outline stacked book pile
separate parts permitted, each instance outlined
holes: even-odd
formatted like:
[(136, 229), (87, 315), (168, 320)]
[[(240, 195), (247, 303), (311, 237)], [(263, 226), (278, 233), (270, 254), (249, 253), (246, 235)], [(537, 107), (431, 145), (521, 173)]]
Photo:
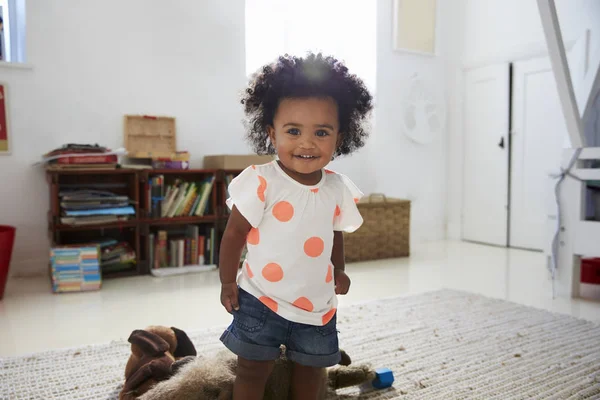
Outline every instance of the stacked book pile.
[(123, 149), (112, 151), (109, 149), (98, 145), (78, 144), (68, 144), (42, 155), (42, 163), (47, 164), (47, 169), (52, 170), (79, 169), (94, 169), (98, 170), (111, 169), (116, 169), (119, 155), (125, 154)]
[(104, 242), (100, 245), (101, 251), (101, 269), (103, 273), (111, 273), (125, 271), (134, 269), (136, 264), (136, 254), (128, 242), (118, 242), (115, 240), (111, 240)]
[(68, 225), (76, 225), (99, 224), (128, 220), (130, 216), (135, 215), (135, 209), (130, 204), (130, 199), (126, 196), (119, 195), (109, 191), (81, 189), (82, 190), (70, 190), (59, 192), (61, 211), (61, 223)]
[(190, 160), (190, 156), (189, 152), (185, 151), (178, 151), (167, 157), (152, 158), (152, 167), (155, 169), (166, 169), (185, 170), (189, 169), (190, 165), (189, 160)]
[(99, 247), (95, 246), (84, 245), (82, 246), (64, 246), (52, 248), (50, 252), (50, 259), (52, 286), (54, 293), (96, 290), (100, 289), (101, 285), (100, 260)]
[[(153, 271), (163, 269), (183, 269), (192, 270), (196, 267), (206, 267), (213, 270), (216, 263), (216, 232), (214, 228), (209, 229), (206, 234), (201, 234), (198, 226), (190, 225), (181, 230), (159, 231), (155, 234), (151, 233), (149, 239), (149, 261)], [(198, 270), (204, 270), (208, 268), (195, 268)]]
[(165, 187), (164, 176), (160, 175), (152, 178), (149, 183), (147, 192), (148, 202), (151, 206), (150, 215), (154, 218), (188, 217), (193, 216), (201, 217), (212, 212), (210, 198), (215, 179), (214, 175), (201, 182), (188, 182), (178, 179), (172, 184)]

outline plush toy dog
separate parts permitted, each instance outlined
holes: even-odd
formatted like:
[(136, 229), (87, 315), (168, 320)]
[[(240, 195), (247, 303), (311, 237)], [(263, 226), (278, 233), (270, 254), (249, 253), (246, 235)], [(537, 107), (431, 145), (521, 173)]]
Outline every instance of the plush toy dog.
[[(138, 399), (142, 400), (228, 400), (232, 398), (233, 387), (237, 365), (237, 359), (230, 351), (226, 350), (211, 358), (204, 358), (200, 357), (186, 364), (173, 376), (169, 379), (159, 383)], [(366, 365), (350, 366), (351, 359), (344, 351), (341, 366), (324, 369), (322, 380), (323, 384), (319, 399), (337, 398), (334, 390), (373, 382), (376, 376), (376, 372)], [(293, 364), (283, 356), (275, 364), (273, 372), (266, 385), (264, 400), (281, 400), (292, 399), (290, 393)]]
[(196, 355), (196, 350), (186, 333), (176, 328), (170, 328), (162, 326), (151, 326), (143, 330), (136, 330), (132, 332), (128, 340), (131, 344), (131, 353), (125, 369), (125, 384), (119, 395), (119, 400), (131, 400), (137, 398), (161, 381), (170, 378), (177, 370), (184, 363), (194, 359)]

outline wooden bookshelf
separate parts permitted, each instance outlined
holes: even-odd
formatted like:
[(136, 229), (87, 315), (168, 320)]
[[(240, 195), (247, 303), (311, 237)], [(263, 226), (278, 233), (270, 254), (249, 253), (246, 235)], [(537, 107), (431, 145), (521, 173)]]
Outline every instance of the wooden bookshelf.
[[(94, 239), (112, 238), (122, 241), (127, 241), (136, 252), (137, 262), (134, 270), (120, 271), (103, 274), (103, 278), (115, 278), (127, 276), (148, 274), (150, 270), (148, 249), (149, 249), (149, 234), (161, 228), (170, 228), (189, 225), (198, 225), (205, 229), (214, 228), (216, 235), (215, 252), (218, 256), (218, 246), (228, 215), (225, 211), (226, 189), (224, 179), (226, 175), (237, 175), (240, 171), (229, 171), (194, 169), (186, 170), (139, 170), (135, 169), (89, 170), (48, 170), (46, 175), (49, 186), (50, 208), (48, 215), (48, 230), (52, 245), (76, 243)], [(61, 223), (61, 212), (59, 191), (67, 185), (73, 188), (81, 184), (98, 184), (107, 185), (107, 190), (130, 197), (136, 213), (129, 220), (89, 225), (69, 225)], [(209, 201), (210, 215), (157, 218), (151, 216), (151, 206), (148, 202), (147, 187), (149, 180), (159, 175), (164, 175), (166, 185), (178, 179), (185, 180), (197, 180), (208, 177), (214, 177), (214, 182)]]

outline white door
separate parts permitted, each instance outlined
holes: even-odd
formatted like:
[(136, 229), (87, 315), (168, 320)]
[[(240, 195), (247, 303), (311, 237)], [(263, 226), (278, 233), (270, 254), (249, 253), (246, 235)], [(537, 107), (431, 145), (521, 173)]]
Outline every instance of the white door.
[(465, 136), (464, 183), (462, 218), (462, 235), (464, 240), (503, 246), (508, 246), (508, 202), (509, 148), (508, 143), (509, 121), (510, 72), (508, 63), (467, 71), (465, 76), (466, 80), (464, 119)]
[(541, 58), (513, 63), (512, 135), (510, 219), (510, 247), (542, 250), (547, 236), (545, 231), (547, 218), (550, 208), (554, 201), (554, 182), (549, 175), (559, 172), (563, 147), (568, 137), (557, 89), (549, 58)]

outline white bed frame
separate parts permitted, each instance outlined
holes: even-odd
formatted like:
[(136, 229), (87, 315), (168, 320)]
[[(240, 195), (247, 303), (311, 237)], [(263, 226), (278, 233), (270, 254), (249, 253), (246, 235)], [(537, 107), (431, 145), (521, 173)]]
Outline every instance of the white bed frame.
[[(582, 149), (570, 172), (576, 177), (567, 176), (560, 187), (561, 221), (556, 263), (555, 294), (562, 297), (580, 297), (580, 273), (581, 257), (600, 257), (600, 221), (584, 221), (586, 204), (585, 200), (586, 180), (600, 180), (600, 169), (586, 169), (581, 167), (584, 160), (600, 160), (600, 148), (586, 148), (585, 138), (582, 126), (582, 120), (575, 96), (554, 0), (537, 0), (539, 10), (563, 112), (572, 148), (564, 150), (562, 166), (565, 170), (579, 149)], [(548, 243), (547, 252), (549, 262), (552, 262), (552, 252), (550, 244), (558, 226), (556, 219), (548, 227)]]

